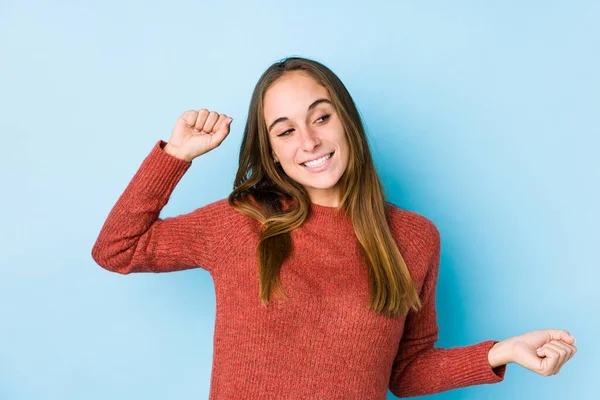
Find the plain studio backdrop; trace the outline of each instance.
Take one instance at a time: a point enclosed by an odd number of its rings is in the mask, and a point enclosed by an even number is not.
[[[598,336],[600,308],[598,254],[600,243],[599,181],[600,6],[595,1],[380,1],[224,2],[180,1],[161,2],[125,1],[96,2],[3,0],[0,5],[0,130],[2,137],[2,248],[0,252],[0,399],[204,399],[208,397],[216,303],[211,275],[202,269],[163,274],[118,275],[98,267],[89,254],[107,214],[157,140],[168,140],[177,117],[187,109],[206,108],[233,116],[232,131],[220,147],[196,160],[175,190],[161,217],[179,215],[227,196],[232,187],[251,92],[261,73],[274,61],[293,54],[313,58],[329,66],[345,82],[364,119],[375,162],[391,202],[432,219],[442,236],[442,257],[437,296],[440,347],[462,346],[489,339],[500,340],[535,329],[566,328],[577,338],[578,351],[557,376],[544,377],[510,363],[503,383],[470,387],[430,396],[441,399],[592,399],[600,376]]]

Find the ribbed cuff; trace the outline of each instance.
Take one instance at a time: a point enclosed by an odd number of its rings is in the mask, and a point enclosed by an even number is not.
[[[161,197],[170,195],[174,188],[193,163],[176,157],[169,154],[164,151],[164,146],[168,143],[163,140],[158,140],[142,163],[136,174],[132,180],[136,181],[140,184],[142,188],[148,189],[147,193],[152,193]]]
[[[468,346],[468,351],[464,350],[458,353],[458,357],[452,359],[452,366],[448,370],[450,380],[454,383],[460,384],[460,386],[469,386],[483,384],[489,384],[501,382],[504,378],[506,368],[506,364],[493,368],[489,365],[488,354],[491,348],[498,341],[492,340],[488,340],[483,342]]]

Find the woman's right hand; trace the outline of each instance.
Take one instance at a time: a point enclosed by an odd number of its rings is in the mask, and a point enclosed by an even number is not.
[[[164,149],[167,153],[184,160],[190,162],[198,156],[206,153],[219,146],[229,133],[232,119],[225,114],[219,114],[213,111],[210,112],[206,109],[201,109],[197,111],[189,110],[183,113],[178,119],[172,131],[170,139]]]

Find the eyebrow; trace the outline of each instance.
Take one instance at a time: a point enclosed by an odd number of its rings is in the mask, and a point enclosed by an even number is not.
[[[313,109],[318,105],[322,103],[332,104],[331,101],[325,98],[321,98],[316,100],[311,104],[309,105],[308,110],[309,112]],[[272,123],[271,124],[268,129],[268,132],[272,131],[271,130],[277,123],[286,121],[290,118],[285,117],[281,117],[277,119]]]

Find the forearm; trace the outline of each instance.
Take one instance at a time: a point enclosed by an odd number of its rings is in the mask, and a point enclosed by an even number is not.
[[[505,366],[492,369],[488,363],[488,357],[493,341],[488,340],[471,345],[449,348],[429,348],[416,352],[410,348],[406,348],[399,354],[399,358],[392,371],[390,382],[390,391],[399,398],[427,395],[458,388],[475,385],[496,383],[504,380]]]

